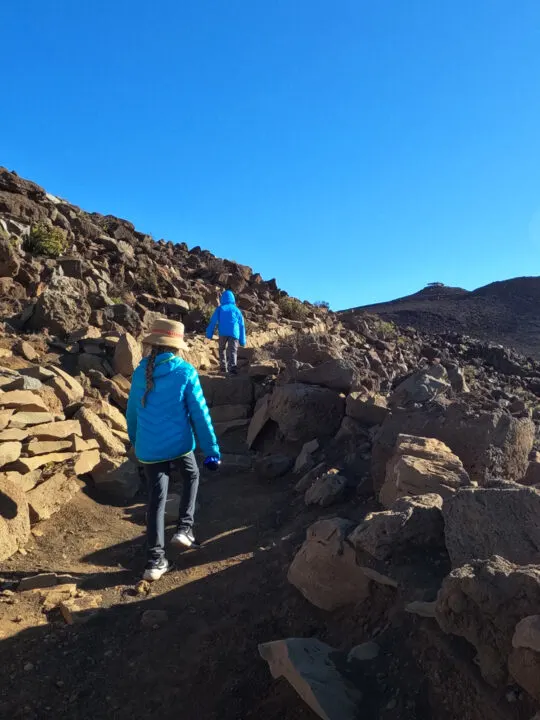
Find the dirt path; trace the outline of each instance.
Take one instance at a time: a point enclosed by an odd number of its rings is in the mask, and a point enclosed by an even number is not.
[[[306,614],[306,604],[284,581],[295,537],[280,543],[280,528],[290,521],[295,512],[290,503],[289,489],[261,484],[249,475],[230,477],[222,476],[202,486],[199,529],[204,545],[201,550],[169,555],[175,567],[162,581],[153,585],[150,595],[141,599],[132,593],[144,561],[143,542],[144,508],[140,505],[126,509],[100,504],[83,492],[51,520],[41,524],[27,556],[18,555],[3,564],[1,576],[11,580],[43,570],[73,574],[85,592],[101,596],[101,612],[84,625],[66,626],[59,617],[48,620],[42,612],[38,591],[15,594],[0,606],[0,671],[1,677],[0,716],[15,718],[178,718],[250,718],[309,718],[313,717],[285,684],[274,684],[257,653],[257,643],[299,632],[295,618]],[[145,629],[140,622],[145,610],[166,610],[169,619],[158,629]]]
[[[144,561],[144,509],[141,504],[126,508],[101,504],[84,492],[52,519],[41,524],[26,556],[18,555],[3,564],[0,574],[4,579],[17,579],[41,570],[72,574],[86,594],[100,597],[101,610],[87,623],[67,626],[58,614],[43,615],[38,591],[14,594],[0,603],[0,717],[29,719],[54,718],[85,720],[89,718],[219,720],[313,720],[314,716],[284,680],[274,681],[257,652],[257,643],[293,636],[316,636],[336,647],[347,648],[368,638],[384,623],[384,606],[373,600],[369,612],[360,607],[330,614],[313,608],[287,583],[286,574],[292,556],[317,513],[308,513],[300,499],[293,499],[288,481],[270,484],[247,474],[233,477],[221,476],[202,485],[198,527],[203,549],[168,556],[175,563],[172,572],[153,585],[149,595],[141,597],[134,593]],[[387,710],[366,708],[365,719],[430,720],[423,679],[409,672],[403,683],[411,688],[396,705],[393,699]],[[398,681],[382,673],[383,705],[395,696],[395,689],[406,660],[391,660]],[[166,611],[167,619],[158,629],[146,628],[140,621],[146,610]]]

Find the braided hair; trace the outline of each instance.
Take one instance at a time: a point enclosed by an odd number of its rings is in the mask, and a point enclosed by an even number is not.
[[[153,345],[150,351],[145,372],[146,380],[146,388],[141,402],[143,407],[146,407],[147,396],[154,389],[154,381],[153,376],[156,357],[160,354],[169,352],[176,355],[178,352],[176,348],[164,346],[159,346]]]

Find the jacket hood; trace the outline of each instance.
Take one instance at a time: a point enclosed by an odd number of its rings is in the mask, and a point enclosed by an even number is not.
[[[230,304],[235,304],[235,297],[232,291],[228,290],[224,291],[221,297],[220,302],[221,305]]]

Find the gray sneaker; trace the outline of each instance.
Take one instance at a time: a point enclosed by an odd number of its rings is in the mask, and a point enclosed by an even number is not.
[[[196,542],[195,537],[191,529],[179,529],[172,538],[171,543],[174,546],[179,546],[183,547],[188,548],[192,547]]]
[[[152,581],[156,581],[160,579],[169,569],[169,561],[165,558],[160,559],[162,560],[156,561],[150,561],[147,565],[144,572],[143,576],[143,580]]]

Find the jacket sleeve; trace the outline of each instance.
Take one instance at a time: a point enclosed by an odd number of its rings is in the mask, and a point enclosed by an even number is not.
[[[127,428],[129,439],[132,445],[135,445],[137,426],[137,410],[138,394],[134,389],[133,383],[129,394],[126,413]]]
[[[239,341],[240,344],[243,348],[246,344],[246,334],[245,323],[243,315],[241,311],[238,311],[239,319],[239,328],[240,332]]]
[[[219,308],[216,308],[212,316],[206,331],[206,336],[208,339],[212,339],[216,326],[218,322],[219,314]]]
[[[220,457],[220,451],[205,398],[203,392],[198,375],[194,367],[189,375],[185,393],[186,401],[190,417],[199,443],[205,457],[213,456]]]

